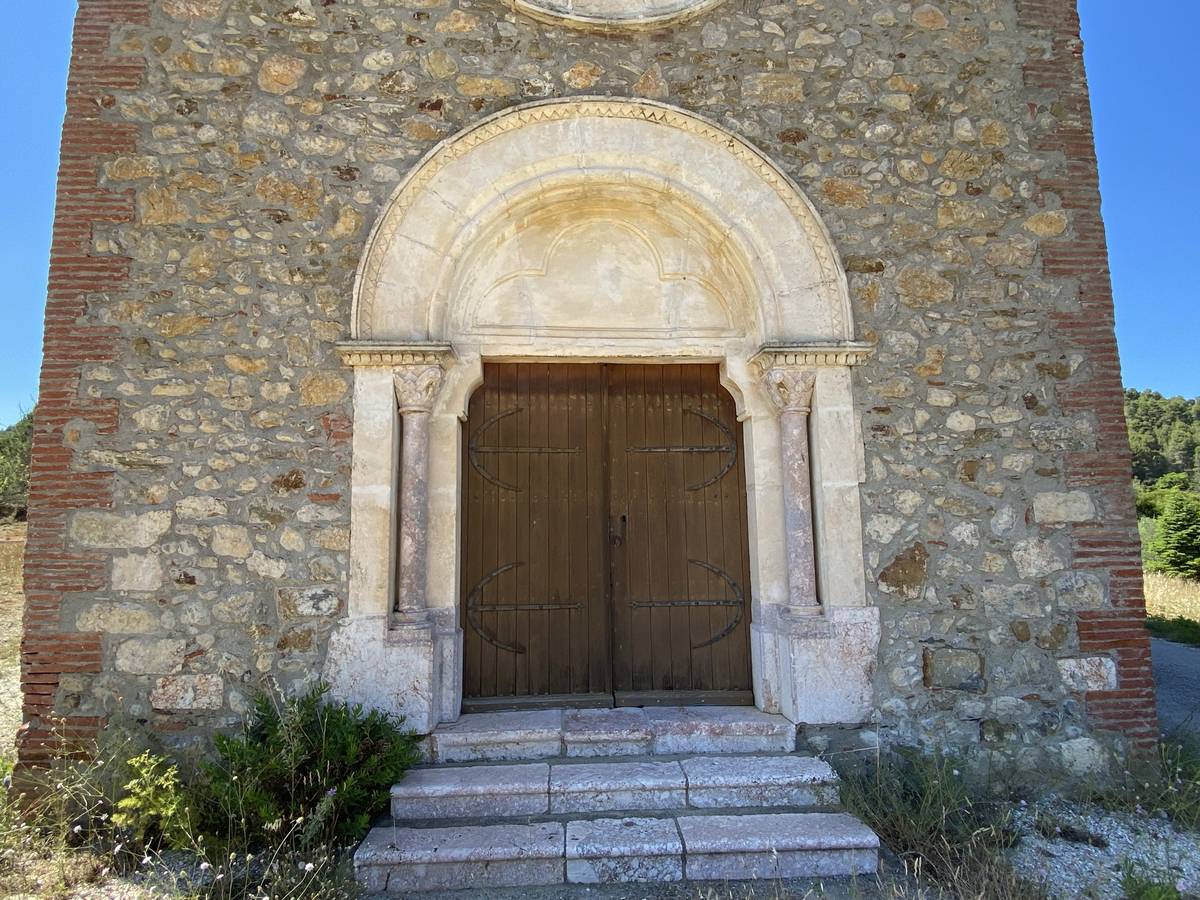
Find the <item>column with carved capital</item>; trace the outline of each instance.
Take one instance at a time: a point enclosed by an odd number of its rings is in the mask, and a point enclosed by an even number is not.
[[[394,610],[399,621],[414,621],[426,617],[426,573],[428,514],[429,425],[431,411],[442,382],[443,372],[441,365],[417,363],[394,368],[394,383],[399,414],[401,418],[401,459],[398,495],[398,529],[397,590]]]
[[[815,370],[790,366],[774,366],[763,373],[764,384],[780,415],[780,433],[783,468],[783,491],[788,590],[788,605],[792,614],[817,614],[820,610],[816,586],[816,563],[814,549],[812,490],[808,430],[808,421],[816,376]]]

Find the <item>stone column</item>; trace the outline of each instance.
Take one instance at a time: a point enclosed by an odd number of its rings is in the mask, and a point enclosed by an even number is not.
[[[816,586],[816,564],[814,548],[811,469],[808,434],[808,420],[817,372],[811,369],[778,366],[765,370],[763,377],[767,390],[780,415],[780,434],[783,469],[783,492],[789,612],[800,615],[813,615],[821,612]]]
[[[398,527],[397,590],[393,608],[399,622],[414,622],[426,618],[426,573],[428,518],[429,423],[431,410],[442,382],[443,372],[441,365],[412,364],[395,367],[394,372],[395,393],[401,422],[401,454],[398,493]]]

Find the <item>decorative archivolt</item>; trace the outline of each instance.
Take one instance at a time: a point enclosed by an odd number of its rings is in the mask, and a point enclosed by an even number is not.
[[[463,234],[480,229],[474,196],[456,196],[462,173],[496,172],[485,186],[496,194],[489,215],[505,217],[504,203],[526,203],[562,180],[608,178],[618,183],[657,184],[665,199],[690,197],[690,207],[713,219],[710,229],[736,250],[744,267],[758,278],[749,301],[773,312],[751,330],[759,340],[850,340],[852,331],[845,278],[826,228],[797,186],[758,150],[725,129],[692,113],[649,100],[573,98],[528,104],[497,113],[439,144],[418,164],[396,190],[370,237],[358,272],[352,333],[356,340],[449,340],[450,336],[431,314],[405,333],[388,333],[380,324],[387,303],[424,304],[429,310],[444,302],[457,264],[470,255],[470,247],[460,246]],[[520,131],[558,122],[557,143],[530,135],[528,141],[514,140]],[[635,132],[610,133],[609,124],[634,123]],[[467,160],[451,179],[446,170]],[[725,181],[735,182],[724,197]]]
[[[590,30],[609,31],[642,31],[659,29],[677,25],[701,15],[725,0],[504,0],[514,10],[546,23]]]

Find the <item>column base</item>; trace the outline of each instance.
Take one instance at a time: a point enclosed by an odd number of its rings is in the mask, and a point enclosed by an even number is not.
[[[439,722],[438,693],[439,667],[435,663],[435,641],[433,625],[427,617],[392,623],[386,615],[346,619],[332,634],[328,645],[323,677],[330,686],[331,697],[404,717],[406,727],[420,734],[430,733]]]
[[[875,712],[874,687],[880,637],[879,610],[872,607],[836,607],[825,610],[823,615],[812,615],[807,607],[781,609],[771,622],[751,627],[756,653],[756,702],[763,711],[780,713],[795,723],[817,725],[853,724],[869,721]]]

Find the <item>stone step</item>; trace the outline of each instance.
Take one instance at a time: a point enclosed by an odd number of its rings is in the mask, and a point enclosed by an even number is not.
[[[426,890],[533,885],[656,882],[687,880],[736,880],[863,875],[874,872],[878,863],[878,839],[869,828],[845,813],[757,813],[718,816],[698,813],[665,817],[583,817],[562,823],[494,824],[430,828],[373,828],[353,857],[357,880],[368,891],[397,893]]]
[[[457,722],[438,726],[425,743],[427,760],[436,764],[461,762],[533,760],[557,757],[599,757],[684,754],[791,752],[796,749],[796,726],[782,716],[764,713],[752,707],[666,707],[568,710],[560,709],[463,714]]]
[[[826,807],[837,803],[837,777],[827,762],[802,756],[747,756],[717,755],[666,760],[659,757],[630,758],[607,762],[557,761],[506,765],[485,764],[413,770],[391,790],[392,817],[405,822],[478,818],[502,818],[599,811],[645,811],[683,809],[721,809],[759,807]]]

